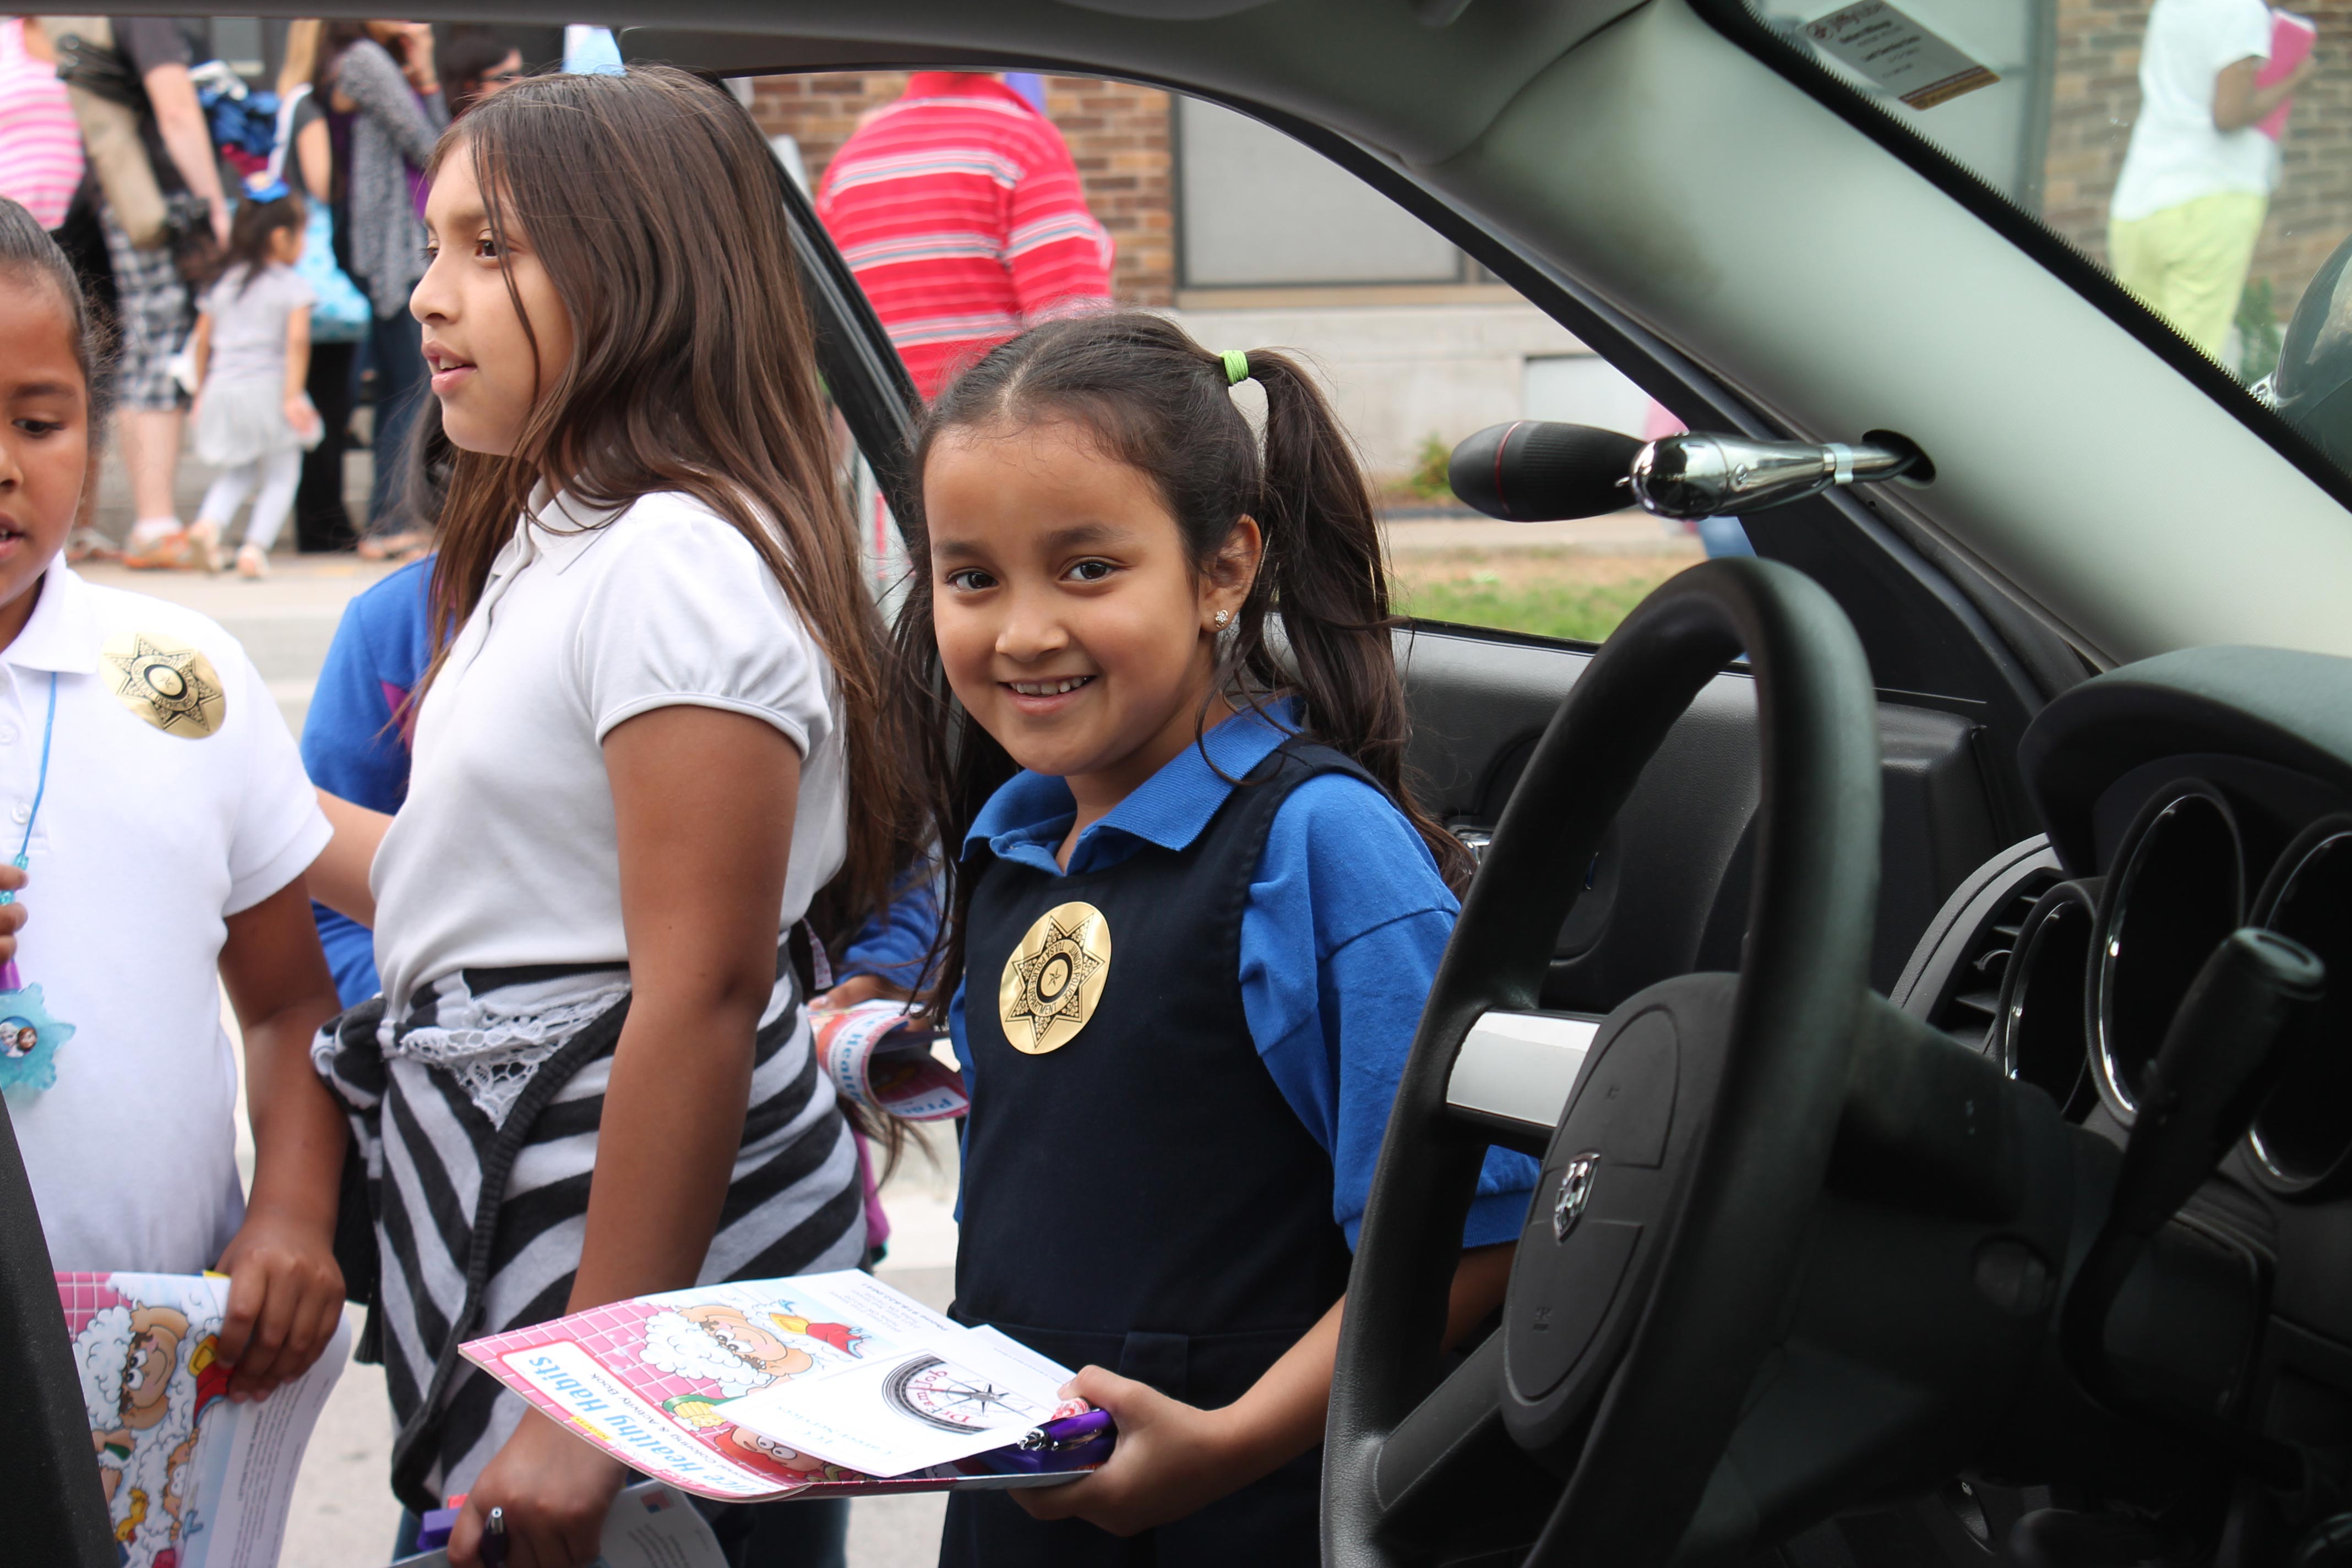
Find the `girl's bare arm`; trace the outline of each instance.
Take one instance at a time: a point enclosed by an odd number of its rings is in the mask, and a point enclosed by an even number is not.
[[[332,170],[332,154],[329,125],[324,119],[314,119],[297,134],[295,151],[304,184],[311,200],[326,201],[331,189]]]
[[[604,744],[619,837],[619,899],[627,939],[633,1000],[613,1061],[600,1130],[582,1255],[569,1310],[693,1283],[716,1229],[750,1096],[755,1034],[774,984],[780,912],[802,763],[783,734],[758,720],[723,710],[677,705],[641,714],[613,729]],[[498,1505],[536,1563],[571,1563],[592,1560],[605,1511],[623,1478],[619,1466],[543,1417],[530,1414],[475,1483],[451,1544],[453,1562],[472,1564],[488,1508]]]
[[[393,818],[319,789],[316,797],[335,835],[306,873],[308,896],[371,930],[376,921],[373,896],[369,881],[370,867]]]
[[[755,718],[706,708],[677,705],[643,714],[614,728],[604,742],[618,829],[621,903],[630,957],[633,1005],[616,1049],[572,1310],[694,1282],[715,1229],[750,1092],[754,1033],[775,984],[779,916],[801,771],[800,753],[780,731]]]
[[[191,360],[199,390],[203,387],[208,368],[209,355],[209,342],[213,319],[209,311],[199,311],[190,346]]]
[[[339,1010],[338,995],[320,946],[304,882],[299,879],[254,907],[228,917],[218,969],[243,1037],[248,1109],[257,1150],[253,1186],[245,1221],[217,1265],[232,1280],[221,1336],[221,1357],[235,1368],[228,1390],[233,1399],[258,1396],[307,1370],[323,1350],[341,1316],[344,1285],[331,1251],[347,1131],[342,1115],[310,1064],[310,1047],[318,1026]]]
[[[310,307],[304,306],[289,310],[287,324],[287,364],[283,396],[289,403],[305,395],[310,356]]]
[[[310,405],[306,389],[310,354],[310,309],[307,305],[289,311],[287,328],[287,365],[282,404],[289,425],[306,439],[320,418]]]

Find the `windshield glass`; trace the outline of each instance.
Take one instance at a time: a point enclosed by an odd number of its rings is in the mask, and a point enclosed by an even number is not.
[[[2179,333],[2350,469],[2352,462],[2352,289],[2344,277],[2352,220],[2352,105],[2344,11],[2313,16],[2239,0],[1748,0],[1763,23],[1899,122],[1935,144],[2103,268]]]

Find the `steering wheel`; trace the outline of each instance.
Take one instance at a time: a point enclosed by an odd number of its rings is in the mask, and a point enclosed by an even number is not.
[[[1733,1489],[1708,1488],[1776,1336],[1838,1131],[1856,1037],[1870,1018],[1866,979],[1879,874],[1881,787],[1874,686],[1854,631],[1825,591],[1790,566],[1735,557],[1692,567],[1658,589],[1619,627],[1576,682],[1539,742],[1498,826],[1432,989],[1397,1097],[1360,1237],[1338,1356],[1324,1459],[1324,1562],[1337,1568],[1380,1568],[1470,1554],[1536,1541],[1525,1563],[1651,1568],[1685,1552],[1739,1542],[1754,1526]],[[1555,942],[1603,833],[1670,728],[1703,686],[1745,648],[1756,673],[1763,770],[1757,870],[1741,973],[1671,979],[1626,1000],[1598,1028],[1550,1142],[1510,1276],[1501,1328],[1441,1381],[1440,1333],[1476,1173],[1491,1135],[1448,1110],[1448,1082],[1461,1042],[1485,1012],[1535,1009]]]

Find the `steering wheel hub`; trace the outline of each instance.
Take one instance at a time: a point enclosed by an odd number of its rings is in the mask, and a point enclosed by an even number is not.
[[[1698,974],[1662,983],[1628,1000],[1599,1030],[1547,1152],[1537,1194],[1516,1255],[1506,1309],[1505,1416],[1515,1439],[1532,1451],[1552,1450],[1577,1440],[1642,1310],[1695,1141],[1703,1131],[1720,1075],[1724,1033],[1737,992],[1736,976]]]

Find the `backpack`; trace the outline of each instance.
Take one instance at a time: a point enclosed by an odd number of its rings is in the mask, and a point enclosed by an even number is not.
[[[314,294],[310,325],[313,342],[357,342],[367,335],[372,315],[370,304],[337,261],[333,242],[334,233],[331,207],[322,196],[313,195],[306,202],[308,212],[304,249],[294,271]],[[267,166],[267,176],[273,182],[282,178],[285,163],[291,153],[294,116],[300,100],[312,90],[307,84],[294,88],[276,108],[276,123]]]

